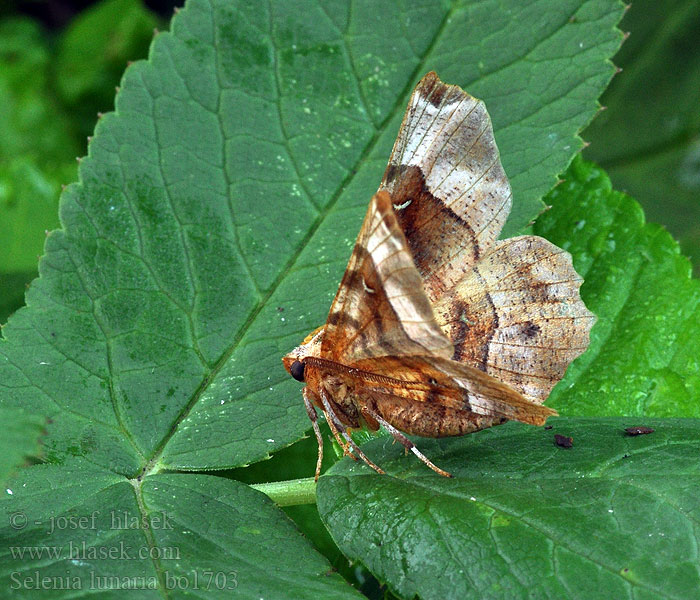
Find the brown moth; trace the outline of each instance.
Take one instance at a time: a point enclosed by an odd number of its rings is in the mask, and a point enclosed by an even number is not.
[[[587,310],[578,293],[582,280],[575,271],[569,254],[540,237],[522,236],[501,241],[497,239],[511,208],[511,190],[499,159],[490,120],[483,103],[453,85],[444,85],[433,71],[420,80],[411,97],[380,188],[371,201],[347,267],[326,322],[282,359],[286,370],[304,384],[303,397],[319,446],[316,480],[320,473],[323,445],[315,407],[320,408],[343,452],[383,473],[357,446],[346,430],[366,426],[375,431],[381,425],[439,475],[451,476],[428,460],[402,432],[427,437],[458,436],[512,420],[540,426],[554,411],[542,405],[554,385],[561,379],[569,363],[586,349],[595,316]]]

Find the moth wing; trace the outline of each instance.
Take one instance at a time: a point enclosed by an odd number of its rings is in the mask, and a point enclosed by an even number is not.
[[[414,264],[403,233],[398,225],[390,196],[387,192],[379,192],[372,198],[346,270],[328,316],[321,346],[320,356],[344,364],[379,356],[429,354],[448,357],[454,353],[453,345],[436,322],[431,304],[423,289],[421,278]]]
[[[425,356],[394,356],[362,361],[352,365],[358,369],[370,371],[375,377],[367,377],[364,384],[370,396],[377,398],[377,407],[390,424],[394,418],[404,421],[392,423],[406,432],[430,436],[453,435],[487,427],[504,419],[515,420],[534,425],[542,425],[548,416],[557,415],[556,411],[532,401],[513,388],[477,368],[442,357],[429,355]],[[480,424],[465,431],[453,430],[445,433],[444,428],[458,427],[452,423],[460,420],[466,424]],[[416,423],[410,418],[413,412],[428,423]],[[420,429],[435,426],[435,431]]]
[[[485,372],[513,387],[529,398],[540,403],[546,399],[554,385],[562,378],[569,364],[588,347],[590,330],[597,318],[586,307],[580,298],[579,289],[583,280],[575,271],[569,254],[546,240],[535,236],[521,236],[498,242],[491,252],[481,258],[455,287],[434,305],[435,314],[443,330],[456,346],[452,358]]]
[[[390,192],[399,223],[404,233],[429,298],[433,302],[454,285],[470,267],[495,244],[511,208],[511,192],[509,182],[501,165],[490,119],[483,102],[472,97],[457,86],[445,84],[431,71],[419,83],[413,91],[380,188]]]

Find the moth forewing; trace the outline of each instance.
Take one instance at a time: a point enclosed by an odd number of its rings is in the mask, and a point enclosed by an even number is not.
[[[374,402],[374,407],[386,420],[405,432],[426,437],[441,437],[459,435],[485,428],[508,419],[535,425],[542,425],[548,416],[556,415],[555,411],[529,400],[516,390],[479,370],[464,364],[437,356],[413,356],[409,357],[382,357],[377,359],[361,361],[352,365],[361,373],[368,373],[361,377],[364,402]]]
[[[319,357],[347,365],[358,360],[380,356],[434,353],[443,356],[452,356],[453,345],[438,325],[430,302],[424,292],[421,278],[416,268],[404,235],[399,226],[392,205],[391,195],[381,190],[372,199],[342,280],[328,315]]]
[[[460,280],[464,272],[495,244],[511,209],[511,188],[501,165],[490,119],[483,102],[474,98],[457,86],[445,84],[431,71],[417,85],[412,94],[380,188],[391,193],[400,226],[405,234],[429,299],[433,302]]]
[[[462,390],[470,412],[488,417],[504,418],[534,425],[543,425],[548,417],[557,415],[556,411],[533,401],[529,399],[512,387],[474,367],[451,360],[446,360],[440,357],[428,357],[427,361],[446,374],[453,385]]]

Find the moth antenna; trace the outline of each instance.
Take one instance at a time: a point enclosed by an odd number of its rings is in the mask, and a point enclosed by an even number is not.
[[[320,392],[321,399],[324,407],[330,416],[329,423],[337,439],[339,433],[333,422],[334,420],[341,428],[341,432],[340,432],[347,442],[347,445],[351,446],[352,448],[362,460],[379,474],[385,474],[385,472],[367,457],[348,433],[342,429],[342,424],[332,409],[323,389],[321,389]],[[346,447],[341,442],[341,446]]]
[[[312,423],[312,425],[318,444],[318,451],[317,462],[314,480],[317,482],[320,475],[323,457],[323,441],[320,429],[317,420],[317,413],[308,395],[308,388],[304,386],[302,393],[307,413]]]
[[[415,444],[378,414],[366,406],[363,410],[366,412],[392,434],[395,441],[399,441],[407,450],[411,450],[419,459],[435,472],[443,476],[450,478],[453,476],[450,473],[436,466],[424,455],[418,450]]]

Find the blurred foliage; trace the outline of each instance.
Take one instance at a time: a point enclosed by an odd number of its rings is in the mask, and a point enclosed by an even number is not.
[[[64,160],[67,151],[77,152],[79,146],[71,131],[70,116],[62,111],[50,82],[52,58],[48,41],[40,26],[26,18],[18,17],[7,19],[0,23],[0,58],[2,65],[0,72],[0,126],[4,134],[0,139],[0,156],[5,160],[11,157],[27,156],[44,165]]]
[[[36,275],[37,256],[42,253],[45,231],[59,226],[57,207],[61,186],[77,178],[76,157],[86,153],[86,136],[92,132],[98,111],[111,111],[115,88],[128,61],[145,57],[158,19],[137,0],[105,0],[84,10],[66,28],[53,32],[46,30],[36,19],[16,14],[4,6],[0,20],[0,180],[0,323],[4,323],[11,312],[22,305],[25,287]]]
[[[55,74],[56,88],[65,106],[71,110],[84,135],[90,135],[94,127],[95,107],[102,107],[102,111],[111,109],[114,95],[114,87],[118,82],[128,60],[144,57],[157,24],[156,18],[144,8],[140,1],[130,0],[104,0],[83,13],[71,24],[60,38],[56,55]]]
[[[643,205],[647,220],[665,225],[680,242],[682,251],[692,259],[696,276],[700,274],[700,43],[700,0],[671,0],[661,3],[650,0],[638,0],[634,2],[619,27],[631,35],[613,61],[624,70],[613,80],[600,102],[607,107],[582,136],[592,144],[585,152],[586,157],[599,163],[611,177],[615,189],[629,193]]]

